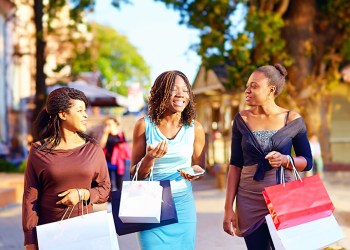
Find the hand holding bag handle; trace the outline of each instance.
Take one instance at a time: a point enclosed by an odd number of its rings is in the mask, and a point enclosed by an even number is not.
[[[163,192],[161,206],[161,212],[160,223],[125,223],[119,218],[119,214],[121,197],[121,190],[113,191],[112,194],[112,210],[114,221],[115,227],[118,235],[123,235],[155,228],[171,224],[178,222],[177,214],[174,200],[172,195],[170,181],[168,180],[164,180],[159,182],[163,188]],[[135,172],[131,181],[138,181],[138,172],[142,162],[143,158],[135,165]],[[147,181],[152,181],[153,177],[154,163],[150,170],[150,174]]]
[[[288,163],[290,162],[292,166],[292,170],[295,177],[295,180],[299,180],[300,182],[304,182],[303,181],[298,172],[290,155],[287,155],[288,159]],[[285,187],[285,176],[284,171],[285,171],[283,166],[279,167],[281,168],[280,175],[281,185],[282,183]]]
[[[142,160],[143,162],[143,157],[137,164],[135,168],[135,172],[133,177],[131,181],[138,181],[138,173],[139,169],[141,166]],[[151,167],[149,176],[148,181],[153,181],[153,174],[154,162]]]

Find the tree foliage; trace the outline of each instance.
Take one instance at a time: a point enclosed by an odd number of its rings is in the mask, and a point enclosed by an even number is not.
[[[91,46],[85,46],[84,44],[78,43],[76,47],[75,54],[71,62],[73,74],[79,74],[80,72],[93,71],[99,70],[102,73],[104,85],[109,90],[125,95],[127,95],[127,89],[130,83],[139,82],[142,84],[149,85],[150,81],[150,69],[135,47],[129,43],[128,39],[124,35],[120,35],[117,31],[110,27],[95,23],[91,23],[89,26],[93,36],[93,40],[91,42]]]
[[[330,104],[330,91],[340,83],[341,77],[340,71],[342,66],[349,62],[350,50],[350,1],[345,0],[196,0],[157,0],[180,12],[181,22],[192,28],[200,29],[201,43],[193,46],[201,57],[203,64],[209,68],[214,65],[224,64],[229,74],[229,79],[226,85],[227,89],[232,90],[243,89],[248,76],[255,68],[264,64],[281,63],[287,67],[289,74],[289,82],[285,99],[286,103],[291,107],[302,113],[311,132],[320,131],[322,145],[326,154],[330,152],[329,144],[331,111]],[[325,156],[326,161],[330,160],[330,156]]]
[[[258,66],[279,62],[288,67],[299,66],[296,59],[302,57],[310,61],[308,76],[314,75],[316,76],[322,72],[326,72],[325,78],[330,85],[335,80],[339,80],[339,70],[342,62],[349,60],[350,52],[350,9],[350,2],[345,0],[314,0],[310,1],[296,0],[292,1],[288,0],[195,0],[156,0],[164,3],[168,6],[180,12],[181,19],[180,23],[200,30],[200,43],[193,46],[201,57],[203,64],[210,67],[219,64],[225,64],[230,74],[230,80],[227,87],[230,89],[244,85],[248,75]],[[298,48],[294,47],[298,38],[302,46]],[[305,76],[298,81],[305,82],[308,78]],[[312,91],[303,97],[310,97],[313,93]],[[323,69],[316,69],[322,64]],[[305,87],[302,83],[298,88]]]
[[[34,19],[36,30],[36,60],[35,83],[36,83],[35,90],[35,99],[34,97],[35,108],[32,115],[32,121],[36,118],[38,114],[44,107],[46,98],[46,76],[44,72],[45,58],[45,53],[46,41],[45,32],[54,32],[51,26],[51,22],[57,18],[57,15],[62,7],[69,3],[71,7],[70,16],[71,29],[76,29],[83,19],[83,14],[85,11],[89,11],[93,9],[95,2],[94,0],[53,0],[45,1],[45,5],[43,0],[34,0],[33,8],[34,12]],[[124,3],[130,2],[127,0],[112,0],[111,4],[119,9],[121,3],[126,2]],[[44,14],[47,14],[48,18],[44,21]],[[46,24],[47,31],[43,30]]]

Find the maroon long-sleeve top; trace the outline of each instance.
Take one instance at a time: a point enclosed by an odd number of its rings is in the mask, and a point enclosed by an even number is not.
[[[29,153],[24,179],[24,188],[22,214],[22,222],[24,234],[24,245],[37,243],[35,226],[61,220],[67,206],[63,205],[56,205],[56,202],[63,198],[57,195],[71,188],[82,188],[90,190],[90,198],[88,206],[90,212],[92,212],[92,203],[103,203],[108,200],[110,193],[110,179],[108,174],[108,170],[104,154],[99,145],[93,142],[88,141],[83,145],[73,149],[65,150],[58,149],[50,152],[38,150],[39,144],[33,144]],[[81,204],[77,204],[71,216],[72,217],[78,216],[81,212]]]

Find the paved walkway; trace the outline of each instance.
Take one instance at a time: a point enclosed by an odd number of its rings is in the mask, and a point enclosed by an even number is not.
[[[194,182],[194,191],[198,217],[196,250],[224,250],[229,249],[242,250],[246,249],[243,239],[238,237],[231,237],[224,233],[222,229],[223,208],[225,196],[225,191],[216,188],[215,178],[208,175],[201,180]],[[335,216],[339,223],[346,237],[342,240],[332,246],[339,248],[343,247],[350,250],[350,189],[350,172],[329,172],[325,174],[324,180],[327,189],[336,208],[335,212]],[[22,245],[23,241],[23,236],[21,228],[21,204],[17,204],[0,209],[0,250],[19,249],[24,249]],[[120,250],[139,250],[136,235],[134,234],[119,237]]]

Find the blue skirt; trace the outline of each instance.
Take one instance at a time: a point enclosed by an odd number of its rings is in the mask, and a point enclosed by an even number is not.
[[[196,222],[197,222],[195,205],[192,190],[190,187],[187,191],[173,194],[178,218],[178,223],[168,225],[156,228],[149,230],[139,232],[138,235],[140,246],[142,250],[164,250],[168,249],[175,250],[195,250],[196,232]]]

